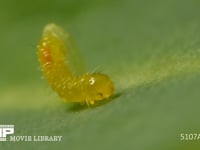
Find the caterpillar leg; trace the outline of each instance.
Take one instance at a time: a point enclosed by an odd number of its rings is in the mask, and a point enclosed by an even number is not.
[[[89,101],[90,105],[94,105],[96,103],[93,101]]]
[[[94,100],[85,100],[85,104],[86,103],[88,107],[94,105],[95,104]]]

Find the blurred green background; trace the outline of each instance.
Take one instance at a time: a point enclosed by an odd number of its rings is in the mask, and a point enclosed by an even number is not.
[[[180,133],[200,133],[200,121],[199,117],[200,111],[200,26],[200,2],[196,0],[124,0],[36,0],[32,1],[18,0],[0,0],[0,7],[0,85],[0,124],[15,124],[15,135],[63,135],[63,142],[0,142],[0,149],[4,150],[11,149],[44,149],[97,150],[108,149],[119,150],[123,149],[150,150],[168,149],[172,150],[191,150],[200,148],[200,140],[186,141],[180,141]],[[90,71],[96,70],[108,74],[114,81],[116,88],[116,97],[106,104],[93,108],[83,108],[67,103],[63,103],[59,97],[51,90],[46,81],[42,79],[42,74],[39,69],[36,52],[36,46],[39,40],[44,26],[52,22],[57,23],[72,34],[81,49],[84,59]]]

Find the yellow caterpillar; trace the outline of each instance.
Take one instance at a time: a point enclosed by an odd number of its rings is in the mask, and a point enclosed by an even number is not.
[[[96,101],[100,101],[109,98],[114,92],[114,87],[113,83],[107,75],[99,73],[94,73],[90,74],[86,72],[79,74],[84,71],[83,63],[80,60],[78,55],[76,46],[69,34],[65,32],[58,26],[54,24],[48,24],[44,29],[43,34],[38,46],[38,56],[40,64],[42,70],[44,75],[48,81],[54,91],[56,91],[60,97],[64,98],[65,101],[84,103],[93,105]],[[77,52],[77,57],[76,55]]]

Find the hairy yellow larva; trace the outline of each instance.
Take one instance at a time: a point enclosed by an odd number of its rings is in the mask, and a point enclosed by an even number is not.
[[[98,101],[104,100],[113,95],[114,91],[114,86],[112,81],[107,75],[99,73],[94,73],[90,74],[85,71],[83,62],[81,62],[80,57],[77,52],[76,54],[77,49],[76,45],[71,38],[69,34],[65,32],[58,26],[54,24],[48,24],[44,29],[43,34],[38,46],[38,56],[40,64],[42,70],[44,75],[48,81],[54,91],[56,91],[60,97],[62,97],[66,101],[93,104]],[[82,74],[80,73],[85,72]]]

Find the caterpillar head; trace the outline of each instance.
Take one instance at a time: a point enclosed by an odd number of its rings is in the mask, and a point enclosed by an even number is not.
[[[84,86],[83,90],[85,94],[86,99],[89,101],[97,101],[102,100],[108,98],[112,95],[113,95],[114,91],[114,87],[113,83],[108,76],[103,74],[98,73],[94,73],[92,74],[88,74],[84,75],[83,79],[84,84],[82,85]]]

